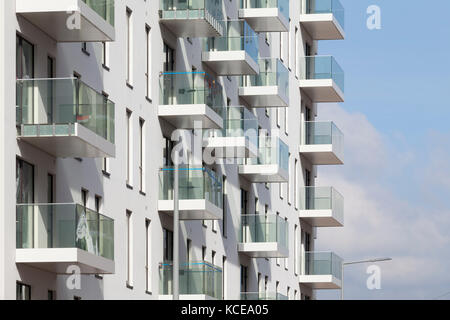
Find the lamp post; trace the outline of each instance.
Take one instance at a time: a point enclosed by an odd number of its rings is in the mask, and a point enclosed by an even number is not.
[[[341,271],[341,300],[344,300],[344,267],[347,265],[361,264],[370,263],[381,262],[386,261],[390,261],[393,259],[391,258],[376,258],[372,259],[362,260],[358,261],[342,262]]]

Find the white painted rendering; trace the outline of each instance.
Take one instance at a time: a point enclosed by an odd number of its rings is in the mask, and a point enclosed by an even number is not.
[[[253,158],[257,157],[258,148],[246,137],[208,137],[203,140],[203,145],[206,151],[211,152],[216,158]]]
[[[257,32],[289,32],[289,22],[283,14],[282,14],[278,8],[247,8],[245,9],[239,9],[239,19],[245,19],[250,26]]]
[[[341,280],[338,279],[332,275],[300,275],[299,280],[302,285],[306,285],[311,287],[313,289],[340,289],[341,287]]]
[[[299,217],[303,220],[310,225],[314,227],[343,227],[344,223],[335,213],[333,209],[327,210],[299,210]]]
[[[40,125],[32,125],[35,127],[38,134],[35,136],[18,136],[18,139],[34,146],[46,152],[55,157],[62,158],[71,158],[75,157],[88,158],[104,158],[115,157],[115,145],[88,129],[82,125],[77,123],[73,124],[69,124],[68,127],[73,129],[74,134],[62,135],[55,133],[55,126],[53,126],[53,135],[40,135],[39,130]]]
[[[336,102],[334,103],[344,102],[344,95],[343,91],[339,87],[333,79],[300,79],[299,82],[300,89],[313,101],[316,103],[329,103]]]
[[[332,13],[325,13],[321,14],[300,14],[300,23],[314,40],[340,40],[345,39],[345,34],[344,30],[340,24]]]
[[[202,61],[212,70],[218,75],[223,76],[250,75],[254,75],[259,73],[259,67],[256,61],[248,55],[248,53],[243,50],[239,51],[218,51],[202,52]]]
[[[289,100],[286,96],[281,88],[277,86],[251,86],[247,87],[239,87],[239,95],[249,106],[253,108],[274,107],[287,107],[289,104]]]
[[[80,0],[60,0],[56,1],[50,0],[42,0],[38,1],[32,0],[16,0],[16,13],[21,15],[46,33],[55,40],[59,42],[89,42],[114,41],[115,37],[115,28],[101,17],[85,3]],[[76,28],[68,29],[68,22],[72,15],[79,15],[81,20],[80,23],[80,29]]]
[[[278,11],[240,12],[236,1],[223,1],[223,10],[230,19],[244,18],[258,30],[269,29],[273,33],[259,35],[259,57],[278,58],[290,56],[289,61],[283,60],[289,70],[289,95],[284,94],[286,88],[272,87],[239,87],[239,76],[222,77],[219,70],[204,61],[201,40],[194,36],[222,36],[220,25],[205,19],[160,19],[159,4],[154,1],[115,0],[115,28],[104,21],[80,0],[9,0],[0,2],[0,202],[3,213],[0,217],[0,299],[15,299],[17,281],[32,287],[31,300],[47,299],[48,290],[56,290],[56,299],[122,299],[155,300],[171,298],[160,293],[158,265],[164,260],[164,230],[173,230],[173,201],[159,200],[159,171],[166,166],[164,148],[174,129],[193,129],[197,120],[207,129],[220,129],[224,126],[222,117],[206,105],[160,105],[160,74],[166,71],[164,44],[174,50],[174,72],[204,71],[214,76],[224,89],[224,105],[237,106],[243,105],[255,115],[262,130],[276,131],[289,148],[289,171],[277,165],[244,165],[245,158],[235,162],[208,166],[226,178],[223,210],[205,200],[181,200],[180,259],[182,263],[188,261],[187,240],[191,241],[189,260],[205,260],[223,269],[224,299],[241,299],[241,292],[259,292],[258,273],[268,277],[268,292],[274,292],[277,281],[280,294],[286,295],[289,286],[289,299],[300,299],[302,295],[315,299],[314,287],[319,288],[324,280],[320,278],[303,278],[300,265],[304,259],[305,243],[301,235],[308,233],[311,237],[309,252],[314,250],[315,228],[300,218],[293,191],[305,186],[306,169],[311,172],[313,185],[316,170],[313,163],[300,154],[303,132],[302,123],[307,107],[316,115],[318,101],[309,96],[308,89],[299,91],[300,62],[307,42],[315,54],[318,44],[300,24],[300,2],[290,1],[290,23]],[[16,125],[16,34],[34,46],[33,78],[48,78],[48,57],[55,59],[54,77],[63,78],[80,76],[83,82],[115,103],[115,144],[103,140],[79,124],[73,137],[20,137]],[[54,179],[53,201],[59,203],[82,203],[82,189],[87,191],[86,208],[95,209],[97,196],[100,206],[99,212],[114,219],[114,261],[107,261],[76,248],[16,249],[16,158],[33,165],[33,203],[49,203],[48,180],[50,174]],[[246,210],[250,213],[277,213],[289,222],[288,249],[273,243],[239,245],[242,189],[248,193]],[[214,138],[201,147],[210,147],[226,154],[231,146],[247,157],[257,156],[257,152],[245,138],[235,140]],[[60,27],[66,10],[62,4],[76,4],[82,18],[82,29],[74,35]],[[60,274],[69,263],[82,267],[81,289],[71,290],[66,285],[67,275]],[[127,50],[127,7],[132,13],[130,63],[128,71]],[[247,289],[241,288],[241,265],[248,268]],[[264,256],[285,258],[288,269],[279,267],[276,258],[260,259],[251,257]],[[219,60],[231,62],[238,59],[234,53],[223,52]],[[286,32],[290,45],[281,44],[278,31]],[[181,295],[182,299],[211,299],[207,296]],[[195,153],[188,157],[191,163],[201,161]],[[128,138],[126,109],[131,112]],[[107,57],[102,59],[103,46],[99,41],[105,41]],[[146,49],[146,30],[149,30],[149,55]],[[246,68],[257,69],[245,56]],[[222,68],[234,70],[235,66],[220,63]],[[82,41],[87,42],[86,50],[82,50]],[[210,60],[218,59],[213,51]],[[299,32],[294,32],[294,26],[299,26]],[[176,38],[189,35],[190,39]],[[103,157],[108,157],[105,168]]]
[[[300,147],[300,153],[304,156],[309,160],[311,164],[316,165],[341,165],[344,163],[344,159],[342,159],[336,151],[336,147],[331,144],[313,145],[309,145],[301,144]]]

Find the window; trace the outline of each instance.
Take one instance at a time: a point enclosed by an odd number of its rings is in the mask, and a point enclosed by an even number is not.
[[[133,45],[132,36],[133,32],[132,23],[132,11],[128,8],[126,9],[127,27],[127,31],[126,35],[127,39],[126,41],[127,49],[127,84],[131,86],[132,85],[133,69]]]
[[[289,301],[290,299],[290,288],[288,285],[287,290],[287,297]]]
[[[255,198],[255,215],[258,215],[259,213],[259,200],[256,196]]]
[[[17,158],[16,163],[16,203],[19,204],[34,203],[34,166],[28,163],[23,160]],[[17,230],[16,241],[17,248],[33,248],[33,230],[26,221],[18,221],[16,226]],[[22,208],[19,205],[18,208]]]
[[[82,42],[81,47],[81,51],[88,56],[90,56],[90,54],[87,48],[87,42]]]
[[[164,42],[164,64],[163,68],[164,72],[168,72],[175,71],[175,50],[170,47],[166,44]]]
[[[128,288],[133,288],[133,227],[132,212],[128,210],[126,212],[126,225],[127,231],[126,235],[127,247],[126,245],[127,251],[127,279],[126,284]]]
[[[298,163],[298,159],[295,159],[294,168],[294,174],[293,178],[294,182],[294,205],[296,210],[298,210],[299,206],[299,199],[298,195],[299,189],[298,190],[299,185],[298,172],[299,167],[298,169],[299,164]]]
[[[126,127],[127,133],[126,131],[127,137],[127,146],[126,144],[127,152],[127,157],[126,161],[127,165],[127,178],[126,180],[127,186],[132,187],[132,112],[129,110],[126,111],[127,122]]]
[[[87,207],[88,197],[88,191],[86,189],[82,189],[81,192],[81,200],[82,204],[85,208]]]
[[[104,68],[109,71],[109,44],[106,42],[102,42],[102,64],[103,68]]]
[[[294,228],[294,271],[295,275],[298,275],[300,271],[300,265],[299,260],[300,262],[299,256],[300,252],[299,251],[299,245],[298,247],[299,241],[299,230],[298,225],[295,225]]]
[[[226,181],[227,181],[225,176],[223,176],[223,190],[222,194],[223,200],[222,198],[223,210],[223,218],[221,224],[222,222],[222,236],[225,238],[227,238],[227,221],[228,216],[227,201],[227,194]]]
[[[150,227],[151,221],[148,219],[145,220],[146,241],[145,258],[145,262],[146,282],[146,292],[149,293],[151,292],[151,270],[150,265],[151,267],[151,238]]]
[[[174,147],[174,141],[171,140],[171,139],[164,137],[163,161],[163,165],[166,166],[173,166],[172,152]]]
[[[139,120],[139,174],[140,188],[140,192],[145,194],[146,189],[145,186],[145,120],[141,118]]]
[[[77,301],[81,301],[82,299],[82,298],[78,296],[75,296],[74,295],[73,300]]]
[[[56,300],[56,291],[52,290],[48,290],[47,299],[48,300]]]
[[[246,190],[242,189],[241,190],[241,215],[245,215],[248,214],[248,207],[247,203],[248,199],[248,192]]]
[[[16,300],[31,300],[31,286],[20,282],[17,282],[16,285]]]
[[[287,257],[285,258],[284,259],[285,269],[288,270],[289,266],[289,258]],[[288,225],[288,219],[286,216],[285,221],[285,225]],[[288,243],[289,245],[289,240]]]
[[[277,256],[276,261],[277,266],[280,266],[281,264],[281,258],[278,258]],[[279,219],[280,213],[278,212],[276,214],[277,218],[277,222]]]
[[[212,251],[211,257],[211,261],[212,265],[216,266],[214,265],[216,265],[216,260],[215,262],[216,256],[216,251]]]
[[[55,191],[54,184],[54,177],[52,174],[48,174],[47,177],[47,203],[54,203],[54,195]]]
[[[152,63],[151,48],[151,30],[150,26],[146,25],[145,29],[146,33],[146,67],[145,71],[146,85],[146,97],[151,100],[152,94],[152,90],[151,81],[150,76],[151,78],[151,67]]]
[[[224,255],[223,257],[222,262],[222,294],[223,300],[226,300],[227,286],[227,259]]]
[[[296,25],[295,29],[294,44],[294,62],[293,60],[294,65],[295,75],[298,79],[299,77],[299,70],[298,65],[299,67],[298,60],[299,59],[298,52],[298,40],[299,32],[298,34],[299,29]]]
[[[289,133],[289,115],[288,108],[284,108],[285,116],[285,134],[288,135]]]
[[[206,246],[202,246],[202,261],[206,261]]]
[[[186,260],[187,262],[191,262],[192,260],[192,241],[189,239],[187,239],[186,246]]]
[[[241,291],[242,293],[246,293],[249,291],[247,291],[248,273],[248,267],[243,265],[241,265],[241,272],[240,276],[241,282]]]
[[[16,40],[16,79],[29,79],[34,78],[34,46],[29,42],[17,35]],[[19,123],[23,122],[28,123],[33,117],[33,112],[32,108],[18,108],[17,119],[15,120]],[[16,106],[25,106],[30,102],[22,100],[24,96],[22,93],[23,89],[19,86],[16,93]]]
[[[292,188],[291,185],[292,181],[291,176],[292,171],[291,160],[291,153],[289,153],[289,158],[288,156],[289,161],[289,165],[288,169],[289,175],[289,180],[287,184],[286,183],[287,189],[287,195],[288,203],[290,206],[292,202],[291,193]]]
[[[165,262],[169,262],[173,261],[173,232],[169,230],[164,228],[163,231],[163,261]]]

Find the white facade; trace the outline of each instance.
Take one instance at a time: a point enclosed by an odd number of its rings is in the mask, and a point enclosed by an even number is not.
[[[301,23],[301,18],[313,29],[314,22],[326,24],[330,17],[308,19],[306,1],[279,1],[290,4],[288,20],[279,9],[240,9],[240,0],[219,1],[224,19],[235,20],[249,16],[249,24],[264,30],[272,28],[277,32],[258,33],[259,57],[277,59],[287,68],[288,87],[241,87],[239,75],[217,77],[205,62],[203,41],[194,35],[216,35],[210,28],[226,33],[212,17],[206,21],[185,20],[160,22],[160,3],[155,0],[87,0],[74,0],[52,1],[9,0],[0,2],[0,205],[0,299],[16,299],[18,285],[22,293],[31,288],[31,299],[46,299],[51,295],[57,299],[166,299],[171,297],[161,291],[159,267],[168,255],[164,250],[165,229],[172,231],[173,201],[160,199],[160,171],[165,165],[165,138],[169,139],[175,129],[191,129],[195,120],[209,128],[220,129],[221,118],[204,103],[168,108],[162,103],[160,74],[164,72],[206,72],[223,86],[224,105],[245,107],[255,115],[260,129],[267,130],[272,137],[278,136],[289,148],[288,168],[284,169],[280,165],[251,165],[247,162],[207,165],[225,179],[225,209],[208,201],[181,202],[180,262],[205,261],[221,270],[223,299],[236,299],[269,296],[272,292],[293,299],[315,298],[313,288],[337,288],[336,260],[319,260],[317,270],[306,262],[306,251],[314,251],[315,226],[307,223],[315,219],[307,214],[321,210],[337,210],[330,198],[302,191],[304,186],[314,186],[317,165],[342,163],[343,158],[327,160],[318,147],[319,163],[312,163],[315,150],[307,144],[335,145],[333,133],[305,132],[305,122],[315,120],[317,106],[300,85],[301,81],[312,81],[308,75],[329,79],[343,101],[343,91],[333,73],[313,72],[324,65],[305,66],[305,56],[315,56],[319,39],[312,38]],[[56,240],[42,237],[42,230],[54,230],[68,222],[63,218],[52,224],[39,214],[44,211],[54,219],[59,212],[86,212],[86,207],[114,220],[114,238],[97,240],[86,237],[82,248],[61,248]],[[288,232],[284,234],[283,224],[276,224],[277,239],[254,243],[240,243],[242,190],[247,190],[246,213],[275,217],[273,221],[287,221]],[[53,107],[59,94],[68,95],[67,101],[57,105],[85,110],[87,100],[88,117],[83,111],[75,116],[82,131],[58,133],[56,115],[49,113],[44,94]],[[16,49],[18,40],[32,46],[33,65],[17,62]],[[69,289],[67,270],[72,265],[78,266],[82,272],[80,289]],[[96,3],[113,3],[114,15],[109,7],[101,7],[114,22],[114,27],[88,6]],[[24,181],[26,174],[17,178],[16,167],[33,165],[32,181]],[[96,132],[81,125],[94,117],[104,125]],[[41,126],[15,126],[17,109],[29,123],[36,122]],[[181,292],[186,299],[211,298],[207,292],[188,294]],[[17,213],[34,216],[32,225],[18,222]],[[342,26],[332,17],[339,34],[327,34],[326,38],[339,39],[343,37]],[[74,22],[80,16],[80,29],[65,30],[64,21]],[[42,204],[22,207],[16,194],[19,189],[25,194],[22,203]],[[174,55],[174,65],[167,64],[166,45]],[[307,276],[310,271],[321,275],[318,285]],[[244,52],[244,59],[256,70],[261,69]],[[67,230],[61,227],[60,238],[75,236]],[[92,225],[108,232],[108,225],[96,222]],[[280,231],[287,237],[285,246],[279,243]],[[114,258],[106,257],[112,241]],[[15,243],[20,223],[21,245]],[[248,150],[248,141],[235,139]],[[273,237],[272,229],[265,227],[266,236]],[[47,203],[81,205],[61,207]],[[233,68],[232,73],[243,71],[250,68]],[[73,233],[79,231],[80,223],[77,219]],[[193,153],[190,158],[191,164],[199,160]],[[257,98],[246,99],[251,90]],[[112,117],[114,126],[103,121]],[[242,266],[247,267],[247,277],[243,276]],[[221,63],[228,58],[225,54],[220,54]],[[191,38],[180,38],[187,33],[194,34]],[[22,138],[29,129],[32,137]],[[77,95],[78,86],[87,87]],[[289,32],[280,32],[288,23]],[[54,130],[44,137],[45,129]],[[182,136],[191,136],[190,131],[185,131]],[[94,241],[94,249],[90,248],[89,241]],[[93,115],[92,110],[105,109]],[[50,78],[62,80],[30,80]],[[237,59],[234,52],[228,59]],[[335,5],[337,1],[323,1]]]

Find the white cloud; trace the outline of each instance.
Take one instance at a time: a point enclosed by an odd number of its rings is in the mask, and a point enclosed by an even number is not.
[[[450,189],[450,169],[448,148],[440,148],[431,154],[426,168],[422,160],[415,162],[417,150],[399,150],[377,131],[364,115],[357,113],[350,113],[336,105],[329,105],[321,111],[322,119],[332,119],[345,134],[346,154],[345,167],[319,168],[317,185],[325,186],[333,185],[345,196],[345,228],[318,228],[317,250],[331,250],[348,260],[390,256],[394,259],[383,266],[384,281],[388,284],[381,293],[384,298],[425,298],[439,295],[445,288],[445,283],[449,283],[450,275],[447,270],[450,259],[448,247],[450,243],[450,202],[443,206],[431,200],[444,186],[447,193]],[[362,298],[374,298],[373,293],[357,285],[353,289],[346,286],[346,291]],[[364,281],[365,276],[349,274],[349,284]],[[420,191],[426,182],[428,195],[422,195]],[[405,164],[411,167],[412,171],[404,171]],[[412,185],[410,181],[415,181],[420,186]]]

